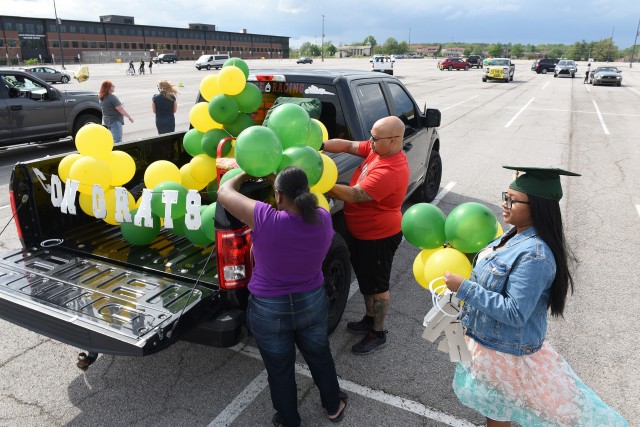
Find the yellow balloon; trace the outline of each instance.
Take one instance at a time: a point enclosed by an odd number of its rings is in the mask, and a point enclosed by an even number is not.
[[[428,289],[429,282],[426,281],[424,273],[425,269],[425,264],[430,255],[431,255],[441,248],[437,248],[433,249],[425,249],[419,252],[414,260],[413,265],[413,271],[414,277],[419,284],[426,289]]]
[[[182,177],[182,185],[189,190],[190,189],[197,190],[199,191],[203,189],[207,186],[208,182],[201,182],[194,179],[191,174],[191,164],[187,163],[180,168],[180,172]]]
[[[114,225],[119,225],[120,223],[115,219],[116,209],[116,194],[114,188],[110,188],[109,190],[105,191],[105,206],[107,211],[106,216],[103,220],[109,224]],[[135,200],[132,194],[127,190],[128,208],[130,210],[132,210],[135,204]]]
[[[64,184],[69,176],[69,172],[71,167],[75,161],[82,157],[82,155],[77,153],[73,153],[75,154],[70,154],[66,156],[62,159],[58,165],[58,176]]]
[[[111,186],[121,186],[129,182],[134,176],[136,170],[135,161],[128,153],[117,150],[112,150],[106,158],[107,163],[108,163],[112,173]]]
[[[330,212],[330,207],[328,202],[326,198],[322,193],[318,193],[311,190],[311,194],[315,195],[318,201],[318,206],[319,206]]]
[[[82,211],[88,215],[93,217],[94,216],[93,212],[92,199],[92,195],[80,193],[78,199],[79,205]]]
[[[164,160],[159,160],[150,164],[145,171],[144,176],[145,188],[152,189],[157,185],[162,182],[168,181],[175,182],[180,184],[182,177],[179,168],[171,162]]]
[[[95,184],[99,184],[104,190],[110,186],[111,178],[111,170],[107,162],[104,160],[90,156],[82,156],[82,157],[73,162],[69,171],[69,178],[81,182],[78,189],[79,193],[91,195],[92,193],[92,186]]]
[[[203,78],[200,84],[200,92],[205,100],[209,101],[218,94],[222,93],[219,85],[218,76],[214,74],[210,74]]]
[[[243,91],[246,84],[246,78],[243,71],[239,68],[235,66],[227,66],[222,68],[218,76],[218,83],[222,93],[229,95],[236,95]]]
[[[501,236],[504,232],[502,227],[499,221],[497,223],[497,232],[495,236],[495,238],[497,238]]]
[[[191,159],[190,163],[190,172],[191,176],[195,181],[208,183],[215,179],[216,175],[216,159],[211,157],[206,154],[199,154]]]
[[[471,264],[465,254],[453,248],[443,248],[437,250],[429,256],[424,267],[424,274],[427,285],[434,280],[443,276],[446,271],[469,278],[471,274],[472,268]],[[444,279],[434,281],[433,290],[444,285]],[[438,294],[446,292],[446,287],[438,289]]]
[[[189,115],[189,119],[194,128],[203,133],[205,133],[212,129],[221,129],[223,126],[212,119],[209,114],[208,107],[208,102],[199,102],[194,105],[191,109]]]
[[[75,144],[77,149],[80,154],[92,156],[101,158],[105,158],[112,149],[113,149],[114,143],[112,135],[108,129],[98,124],[92,123],[84,126],[77,132],[75,139]]]
[[[334,161],[328,156],[322,153],[320,153],[323,163],[323,171],[320,179],[311,189],[311,191],[323,194],[333,188],[337,181],[338,176],[338,172],[337,167]]]
[[[315,121],[320,127],[322,131],[322,141],[324,142],[328,140],[328,132],[324,124],[320,121],[316,119],[312,118],[311,120]]]

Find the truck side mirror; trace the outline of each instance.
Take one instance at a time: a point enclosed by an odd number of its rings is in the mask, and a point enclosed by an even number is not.
[[[429,128],[435,127],[439,127],[441,122],[441,114],[440,110],[436,109],[427,109],[426,112],[426,127]]]

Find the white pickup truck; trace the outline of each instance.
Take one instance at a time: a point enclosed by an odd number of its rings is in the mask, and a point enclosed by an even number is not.
[[[506,82],[513,81],[515,70],[515,66],[509,58],[490,58],[483,61],[484,72],[481,81],[486,82],[489,80],[500,80]]]
[[[392,57],[385,55],[374,55],[370,61],[372,64],[372,71],[383,72],[390,75],[393,75],[393,68],[394,60]]]

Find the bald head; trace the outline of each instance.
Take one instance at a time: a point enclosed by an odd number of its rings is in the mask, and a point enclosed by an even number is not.
[[[370,133],[379,141],[372,141],[372,148],[380,157],[387,157],[396,154],[402,150],[405,125],[397,116],[387,116],[376,121]]]

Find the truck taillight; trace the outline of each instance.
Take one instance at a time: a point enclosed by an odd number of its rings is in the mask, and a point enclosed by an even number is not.
[[[252,273],[251,254],[251,231],[249,227],[233,230],[216,230],[216,240],[218,267],[219,285],[221,289],[235,289],[247,286]]]
[[[13,191],[10,191],[9,194],[11,208],[16,227],[18,236],[20,240],[23,240],[23,236],[17,213],[17,208],[15,200],[15,196]]]

